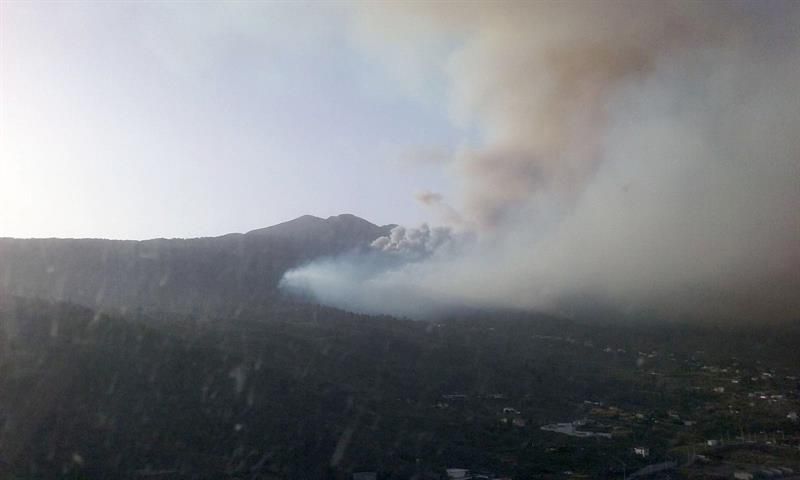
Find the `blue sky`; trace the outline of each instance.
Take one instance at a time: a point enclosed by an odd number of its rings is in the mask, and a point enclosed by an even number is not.
[[[0,236],[141,238],[206,236],[258,228],[306,214],[326,216],[350,211],[377,223],[415,224],[433,217],[413,197],[424,190],[449,192],[449,181],[442,164],[406,161],[423,151],[452,151],[469,135],[449,121],[442,76],[430,75],[411,86],[355,40],[348,9],[339,4],[223,3],[2,2],[0,22]]]

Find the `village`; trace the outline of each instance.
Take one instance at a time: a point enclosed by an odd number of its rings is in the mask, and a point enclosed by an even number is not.
[[[607,464],[602,478],[773,479],[800,479],[800,381],[800,372],[764,366],[760,361],[750,364],[734,357],[723,363],[707,363],[703,350],[680,355],[653,350],[631,352],[611,345],[598,347],[591,341],[567,337],[535,335],[533,341],[562,344],[570,348],[599,351],[617,361],[624,360],[636,367],[629,370],[643,384],[668,393],[676,403],[657,408],[639,407],[613,403],[601,398],[565,399],[574,411],[572,418],[554,418],[544,422],[528,394],[518,400],[505,393],[474,395],[458,392],[443,394],[435,406],[438,411],[457,414],[481,407],[495,412],[494,421],[540,449],[532,453],[544,471],[531,478],[597,478],[597,472],[584,471],[586,456],[573,454],[590,450],[602,452],[601,461]],[[440,477],[450,480],[485,479],[505,479],[513,477],[452,464]],[[502,457],[511,471],[525,459],[509,454]],[[572,467],[570,456],[578,458]]]

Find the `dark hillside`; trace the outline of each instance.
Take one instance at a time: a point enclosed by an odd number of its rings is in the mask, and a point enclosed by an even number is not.
[[[126,241],[91,239],[0,239],[0,293],[74,302],[94,308],[184,312],[208,315],[228,315],[244,307],[269,306],[275,302],[277,284],[285,271],[317,257],[337,254],[364,247],[377,237],[388,234],[392,226],[377,226],[352,215],[342,215],[325,219],[309,216],[245,234],[232,234],[219,237],[190,239],[158,239],[143,241]]]
[[[384,478],[406,479],[415,474],[440,475],[446,467],[463,466],[529,478],[580,467],[593,478],[617,478],[607,456],[624,456],[630,466],[644,463],[627,453],[634,444],[645,443],[659,456],[670,449],[739,430],[738,419],[729,417],[728,404],[746,409],[746,428],[800,435],[800,430],[785,420],[786,409],[798,404],[796,361],[797,332],[772,332],[769,346],[698,328],[691,332],[695,345],[707,345],[703,352],[685,352],[673,343],[681,329],[646,330],[623,326],[582,325],[542,316],[524,315],[455,319],[438,324],[352,314],[328,308],[299,304],[265,315],[244,313],[235,319],[204,320],[187,315],[121,317],[98,314],[81,306],[5,297],[0,300],[0,458],[18,478],[52,478],[70,473],[82,478],[144,478],[160,471],[163,478],[329,478],[346,479],[352,471],[375,470]],[[576,439],[538,429],[544,424],[591,418],[590,428],[614,433],[614,439]],[[772,391],[783,395],[781,402],[748,406],[747,391]],[[768,347],[782,363],[751,359]],[[701,423],[690,428],[670,418],[676,415]],[[723,382],[728,387],[724,396],[711,390]],[[524,420],[523,426],[511,426],[509,417]],[[503,413],[506,406],[520,411],[516,416]],[[740,385],[731,385],[730,377],[741,378]]]

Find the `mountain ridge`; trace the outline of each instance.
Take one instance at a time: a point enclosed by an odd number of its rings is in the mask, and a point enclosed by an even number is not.
[[[310,230],[320,230],[326,228],[351,228],[382,233],[396,226],[395,224],[391,224],[380,226],[355,215],[347,213],[323,218],[310,215],[304,215],[288,221],[283,222],[270,226],[248,231],[243,235],[281,235],[305,233]]]
[[[253,235],[273,233],[288,226],[304,225],[315,227],[319,224],[326,224],[350,222],[350,223],[388,231],[399,225],[396,224],[378,225],[356,215],[348,213],[344,213],[323,218],[308,214],[271,225],[242,232],[230,232],[217,235],[209,235],[189,237],[158,237],[139,239],[111,238],[103,237],[26,237],[0,236],[0,240],[94,240],[120,242],[144,242],[170,240],[192,240],[209,239],[247,235]]]
[[[281,298],[277,285],[286,271],[319,257],[331,256],[366,247],[377,238],[388,234],[394,225],[379,226],[352,214],[343,214],[324,219],[308,215],[272,226],[244,233],[186,239],[116,240],[96,239],[0,239],[0,293],[54,300],[66,300],[97,309],[137,309],[200,313],[223,316],[244,308],[267,308]]]

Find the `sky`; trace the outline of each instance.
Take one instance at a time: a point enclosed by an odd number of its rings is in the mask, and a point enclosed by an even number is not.
[[[24,2],[11,0],[0,4],[0,237],[91,237],[127,239],[210,236],[259,228],[307,214],[324,217],[349,212],[379,223],[418,224],[436,214],[414,197],[427,191],[449,191],[447,173],[437,158],[475,137],[468,127],[453,122],[441,92],[444,82],[434,74],[419,76],[399,75],[362,42],[350,6],[331,2],[299,3],[263,2]]]
[[[356,2],[1,2],[0,13],[0,236],[132,238],[208,236],[259,228],[307,214],[323,217],[350,212],[379,224],[397,223],[407,227],[376,243],[368,254],[322,259],[286,273],[284,285],[309,290],[320,302],[353,310],[420,316],[456,306],[503,307],[568,313],[586,305],[667,318],[797,319],[800,314],[800,94],[800,3],[792,0],[709,2],[670,0],[403,2],[365,0]]]

